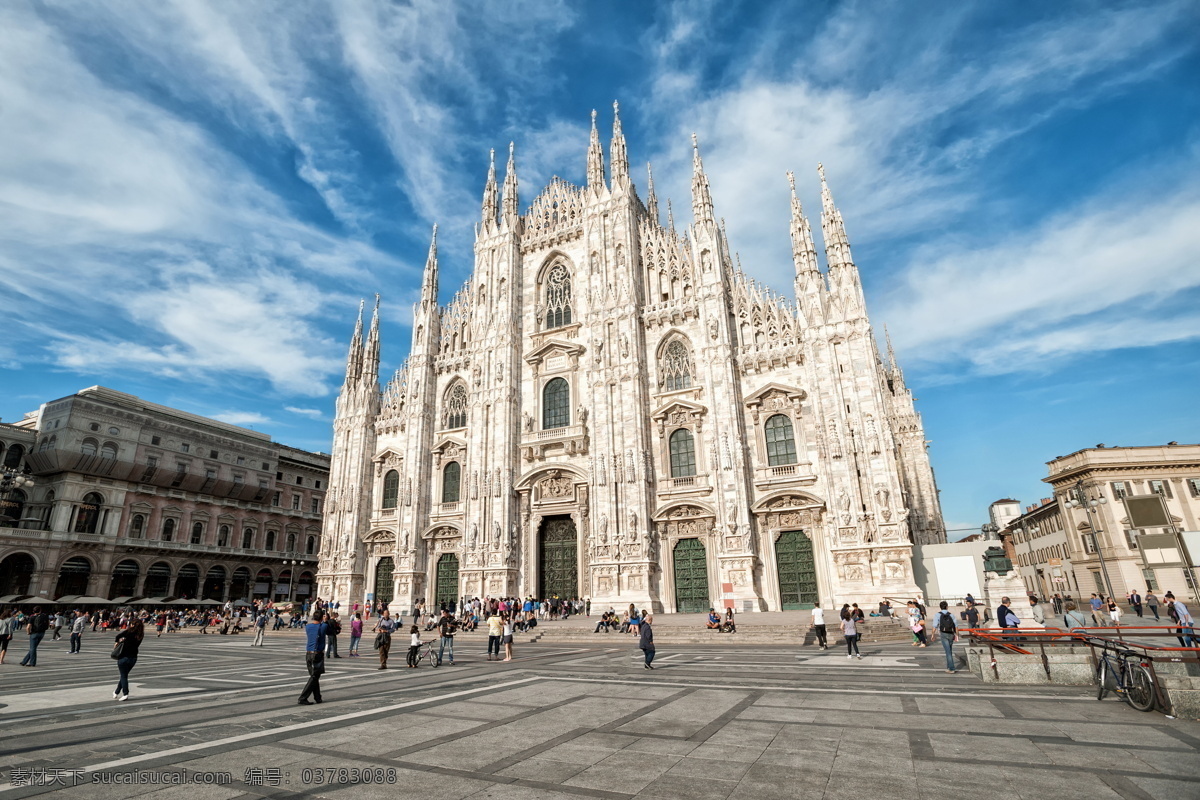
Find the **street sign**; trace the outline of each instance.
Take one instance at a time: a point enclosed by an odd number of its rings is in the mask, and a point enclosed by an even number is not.
[[[1124,501],[1131,529],[1139,529],[1172,527],[1172,521],[1167,509],[1164,498],[1156,493],[1151,495],[1125,496]]]

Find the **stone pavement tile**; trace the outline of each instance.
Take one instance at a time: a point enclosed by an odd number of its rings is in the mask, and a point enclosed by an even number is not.
[[[858,712],[868,711],[873,712],[899,713],[903,712],[902,697],[893,695],[861,695],[852,697],[851,710]]]
[[[833,752],[805,751],[795,751],[773,750],[769,747],[755,763],[760,764],[794,768],[816,775],[829,775],[833,768],[835,757]]]
[[[245,747],[228,752],[188,759],[186,754],[176,756],[171,765],[172,769],[181,768],[193,771],[231,771],[235,778],[240,778],[248,767],[285,767],[307,761],[313,758],[312,754],[287,748],[281,745],[260,745]]]
[[[667,774],[693,778],[725,780],[735,782],[741,778],[750,767],[750,762],[727,761],[714,759],[685,757],[669,770]]]
[[[753,764],[747,771],[730,796],[730,800],[768,800],[774,798],[793,800],[797,798],[822,798],[828,782],[825,778],[791,768],[767,764]],[[875,795],[882,798],[887,795]]]
[[[929,733],[928,737],[935,753],[946,756],[959,756],[990,761],[1007,762],[1030,762],[1039,763],[1044,755],[1037,745],[1024,738],[1007,737],[965,736],[957,734]],[[1087,755],[1081,751],[1078,756],[1082,758]]]
[[[571,744],[592,747],[599,747],[614,750],[622,749],[639,740],[635,737],[612,733],[594,731],[585,734],[573,740]]]
[[[425,743],[442,736],[453,735],[480,725],[477,721],[434,717],[411,713],[354,725],[336,732],[352,732],[356,736],[342,745],[331,745],[362,755],[374,756]],[[295,742],[322,748],[321,734],[301,736]]]
[[[495,784],[475,794],[469,796],[469,800],[579,800],[578,794],[555,791],[546,789],[509,784]],[[400,793],[399,797],[408,797]]]
[[[1137,728],[1134,734],[1130,727],[1119,725],[1105,725],[1061,722],[1054,724],[1060,735],[1066,735],[1077,741],[1111,743],[1121,745],[1132,743],[1143,745],[1154,745],[1173,748],[1180,746],[1179,740],[1159,731],[1142,726]],[[1128,708],[1129,715],[1138,713]],[[1131,736],[1136,734],[1136,739],[1131,740]]]
[[[675,739],[647,738],[638,738],[630,747],[642,752],[656,753],[674,755],[688,755],[702,744],[701,743]]]
[[[738,785],[736,781],[691,777],[668,772],[649,784],[638,794],[638,798],[652,798],[664,800],[679,800],[683,798],[690,800],[726,800]]]
[[[1136,777],[1130,777],[1129,780],[1157,800],[1195,800],[1200,793],[1200,789],[1195,781],[1173,780]]]
[[[485,695],[486,701],[495,704],[540,707],[577,697],[594,694],[596,690],[595,684],[573,683],[555,680],[544,680],[491,694]]]
[[[693,735],[720,717],[746,698],[746,692],[729,690],[699,690],[656,709],[622,726],[619,731],[638,734],[644,733],[672,735],[685,737]]]
[[[766,749],[766,745],[753,746],[723,745],[706,742],[691,752],[689,756],[693,758],[706,758],[718,760],[737,761],[752,763],[758,760]]]
[[[563,782],[589,767],[587,764],[558,761],[540,756],[535,756],[521,760],[506,768],[496,773],[497,775],[533,781],[558,784]]]
[[[1039,742],[1034,744],[1043,755],[1041,762],[1066,766],[1077,766],[1083,763],[1095,763],[1093,759],[1099,759],[1105,766],[1136,771],[1155,772],[1159,770],[1140,758],[1141,754],[1147,751],[1136,751],[1112,747],[1096,747],[1067,743],[1062,744]],[[1175,773],[1179,770],[1167,770]]]
[[[162,790],[163,786],[149,785],[118,785],[83,783],[77,786],[71,786],[54,791],[51,797],[66,800],[123,800],[124,798],[141,797],[150,793]],[[234,778],[242,777],[235,773]]]
[[[871,759],[872,769],[865,769],[866,764],[860,761],[860,767],[857,771],[847,772],[836,771],[830,776],[823,796],[824,800],[862,800],[862,798],[887,798],[887,800],[919,800],[918,779],[912,775],[898,775],[885,770],[876,770]]]
[[[348,784],[320,787],[307,787],[308,791],[316,790],[311,796],[330,798],[338,800],[394,800],[398,797],[427,797],[442,800],[460,800],[480,792],[495,784],[486,781],[454,775],[447,775],[433,772],[399,768],[397,783]],[[298,788],[293,780],[292,789]]]
[[[887,752],[880,753],[867,748],[846,747],[842,746],[833,760],[831,771],[833,777],[859,774],[863,771],[865,764],[869,762],[871,773],[899,778],[913,775],[915,771],[914,761],[907,758],[895,757]]]
[[[770,747],[794,747],[798,749],[811,749],[817,746],[821,742],[830,742],[835,750],[836,745],[841,739],[846,729],[841,727],[833,726],[796,724],[798,725],[785,725],[772,743]]]
[[[923,714],[942,714],[969,717],[991,717],[1000,718],[1004,715],[991,703],[984,699],[925,697],[915,697],[919,711]]]
[[[470,701],[465,701],[446,704],[427,709],[430,714],[479,720],[497,720],[506,718],[527,709],[495,704]]]
[[[590,694],[602,694],[606,697],[615,697],[641,699],[646,699],[656,701],[670,696],[679,692],[681,687],[660,687],[644,684],[635,685],[615,684],[605,684],[602,689],[593,688]]]
[[[1022,800],[1045,800],[1050,797],[1056,800],[1122,800],[1122,796],[1102,781],[1098,776],[1084,772],[1075,772],[1064,778],[1062,774],[1047,770],[1024,770],[1018,778],[1010,783]],[[1104,766],[1097,764],[1098,769]]]
[[[1169,776],[1193,779],[1200,779],[1200,756],[1194,752],[1162,752],[1151,750],[1128,751],[1129,755],[1134,757],[1140,762],[1150,765],[1149,771],[1161,773],[1165,777]],[[1121,759],[1107,762],[1115,768],[1139,769],[1135,766],[1124,767]],[[1200,786],[1197,786],[1197,795],[1200,796]]]
[[[537,755],[538,757],[587,766],[597,763],[613,755],[615,751],[609,748],[601,746],[583,746],[573,742],[550,747]]]
[[[230,786],[206,785],[188,785],[185,790],[178,787],[168,787],[143,795],[138,795],[144,800],[177,800],[181,794],[186,794],[187,800],[229,800],[244,794],[244,790],[238,787]],[[235,775],[235,779],[240,779],[241,776]]]
[[[664,774],[681,759],[676,756],[644,753],[640,754],[621,751],[603,760],[562,783],[566,785],[631,794],[639,793],[644,787]]]
[[[738,720],[754,720],[788,722],[809,723],[816,721],[819,713],[814,710],[799,708],[785,708],[754,705],[739,714]]]
[[[752,722],[736,719],[727,723],[717,732],[708,738],[707,742],[717,744],[735,744],[741,746],[769,745],[783,728],[783,724],[766,722]]]

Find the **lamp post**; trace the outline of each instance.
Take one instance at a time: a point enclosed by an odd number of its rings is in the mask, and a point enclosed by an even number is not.
[[[1107,498],[1101,494],[1091,498],[1086,498],[1084,482],[1080,478],[1073,487],[1074,495],[1065,501],[1067,506],[1071,508],[1081,508],[1089,515],[1094,515],[1088,518],[1093,547],[1097,555],[1106,589],[1106,598],[1115,598],[1098,536],[1100,506],[1107,504]]]
[[[298,570],[306,565],[306,561],[302,560],[288,559],[283,560],[284,565],[290,567],[289,595],[288,602],[295,603],[295,592],[298,576]]]
[[[5,497],[16,490],[25,489],[35,484],[34,479],[14,468],[8,467],[0,467],[0,497]],[[8,514],[3,512],[10,507],[15,507],[15,503],[11,505],[5,503],[0,514],[0,520],[9,518]],[[13,527],[20,527],[21,521],[19,513],[13,520]]]

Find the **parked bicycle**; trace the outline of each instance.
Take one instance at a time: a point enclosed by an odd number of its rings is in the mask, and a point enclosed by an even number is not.
[[[1098,700],[1102,700],[1109,691],[1113,691],[1135,709],[1142,711],[1151,711],[1155,704],[1156,694],[1153,677],[1142,655],[1130,649],[1116,649],[1106,644],[1102,645],[1097,666]]]
[[[432,667],[436,667],[440,666],[440,662],[438,658],[438,653],[432,641],[424,644],[422,649],[417,658],[418,667],[422,661],[427,661]]]

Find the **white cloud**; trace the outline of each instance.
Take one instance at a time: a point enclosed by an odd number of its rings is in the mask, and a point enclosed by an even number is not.
[[[273,421],[268,417],[256,412],[234,411],[229,411],[211,415],[213,419],[233,425],[245,426],[273,424]]]
[[[317,420],[322,420],[326,418],[325,412],[319,409],[309,408],[303,408],[291,406],[285,406],[284,410],[291,413]]]

